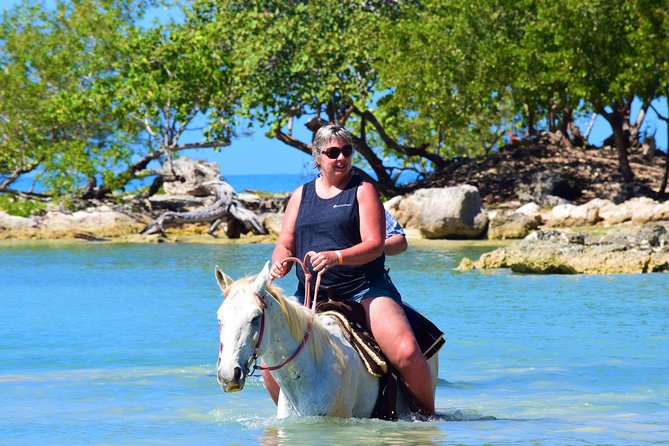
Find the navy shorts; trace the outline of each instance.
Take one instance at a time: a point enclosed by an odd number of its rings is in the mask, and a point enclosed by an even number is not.
[[[401,295],[391,280],[387,270],[375,280],[368,282],[366,287],[360,290],[351,296],[348,296],[340,300],[349,300],[357,302],[361,302],[363,299],[378,297],[386,297],[391,299],[401,305],[402,301]],[[298,288],[295,295],[300,302],[304,303],[304,295],[303,290]],[[327,298],[319,296],[319,301],[323,301]]]

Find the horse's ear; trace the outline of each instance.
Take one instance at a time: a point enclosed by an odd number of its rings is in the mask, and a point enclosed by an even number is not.
[[[256,277],[254,281],[254,287],[259,291],[264,290],[270,281],[270,274],[269,276],[270,268],[270,263],[271,262],[267,261],[262,270]]]
[[[233,279],[227,275],[217,266],[215,266],[215,274],[216,280],[220,288],[225,296],[227,290],[233,282]]]

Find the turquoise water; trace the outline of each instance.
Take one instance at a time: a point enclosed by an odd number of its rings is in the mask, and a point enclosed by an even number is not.
[[[437,407],[455,420],[425,423],[404,421],[304,419],[278,421],[272,404],[257,377],[251,377],[242,393],[224,394],[213,375],[218,350],[216,312],[221,299],[212,272],[216,263],[233,277],[257,272],[272,251],[270,245],[158,244],[68,244],[0,243],[0,444],[15,445],[132,444],[171,445],[256,444],[279,445],[310,444],[624,445],[669,444],[669,275],[563,276],[530,276],[501,271],[463,273],[453,270],[462,256],[477,257],[486,247],[461,247],[445,243],[429,244],[388,260],[392,276],[407,300],[432,318],[445,332],[449,341],[441,352]],[[284,279],[278,284],[292,291],[294,279]]]

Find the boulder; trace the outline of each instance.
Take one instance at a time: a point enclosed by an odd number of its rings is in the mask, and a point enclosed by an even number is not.
[[[536,202],[530,202],[518,208],[515,212],[525,215],[536,220],[540,223],[542,218],[541,215],[541,208]]]
[[[405,196],[399,195],[391,198],[385,202],[383,204],[384,208],[394,216],[395,216],[397,219],[396,214],[399,208],[400,203],[404,197]]]
[[[607,200],[599,200],[599,213],[603,226],[609,226],[616,225],[621,223],[630,222],[635,225],[643,225],[647,223],[661,221],[669,220],[669,201],[662,203],[657,202],[647,197],[636,197],[616,205]]]
[[[117,211],[108,206],[100,206],[100,207],[69,213],[58,211],[51,211],[41,217],[36,218],[41,232],[53,234],[63,234],[90,233],[101,236],[106,236],[135,233],[143,226],[127,214]]]
[[[525,237],[539,226],[539,222],[536,217],[532,217],[520,212],[498,212],[493,215],[489,215],[488,239],[521,239]]]
[[[220,178],[220,168],[217,163],[191,159],[187,157],[181,157],[172,161],[170,170],[170,162],[163,165],[164,190],[167,195],[187,195],[199,197],[204,196],[213,195],[213,189],[207,182],[218,181]]]
[[[270,233],[278,235],[281,231],[283,219],[283,213],[268,212],[260,215],[260,220],[264,228]]]
[[[397,204],[393,203],[392,212],[403,227],[417,229],[423,237],[430,239],[449,238],[477,238],[484,234],[488,224],[488,217],[482,206],[480,196],[477,188],[469,185],[461,185],[452,187],[420,189],[403,197]]]
[[[665,220],[669,217],[669,202],[661,203],[645,198],[634,199],[638,202],[632,206],[632,213],[631,220],[633,225],[644,225],[651,222]]]
[[[16,216],[8,214],[4,212],[0,211],[0,231],[29,231],[37,227],[37,224],[33,218]]]
[[[581,226],[594,225],[600,221],[599,210],[599,206],[590,202],[583,205],[577,206],[570,204],[564,204],[556,206],[544,216],[546,226],[551,227],[562,227]]]

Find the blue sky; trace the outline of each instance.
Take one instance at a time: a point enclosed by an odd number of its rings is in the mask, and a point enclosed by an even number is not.
[[[311,157],[274,139],[266,138],[266,128],[255,131],[249,135],[241,135],[233,140],[231,146],[221,148],[219,152],[209,150],[187,151],[184,155],[198,159],[204,159],[217,162],[221,167],[221,174],[227,175],[280,174],[303,174],[311,171]],[[658,146],[664,150],[666,146],[666,125],[658,120],[651,110],[644,126],[652,134],[655,129]],[[605,138],[610,134],[610,128],[602,117],[597,118],[589,139],[590,144],[600,145]],[[152,16],[160,21],[167,21],[180,16],[179,11],[175,9],[157,9]],[[296,123],[294,128],[295,136],[304,141],[309,141],[310,133],[303,128],[303,121]],[[20,3],[20,0],[0,0],[0,12]],[[586,116],[580,124],[585,132],[590,119]],[[661,101],[661,108],[666,116],[667,106],[666,101]],[[191,134],[191,138],[197,139],[196,135]],[[46,0],[47,5],[52,2]],[[631,115],[635,116],[636,110]]]

